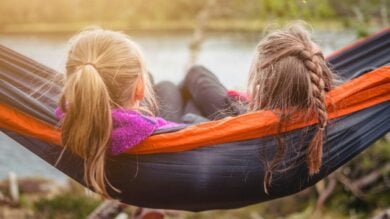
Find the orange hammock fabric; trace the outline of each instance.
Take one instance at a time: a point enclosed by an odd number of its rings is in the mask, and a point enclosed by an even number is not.
[[[137,146],[126,152],[130,154],[147,154],[184,151],[208,145],[247,140],[277,134],[276,126],[278,119],[275,114],[270,111],[260,111],[245,114],[217,121],[213,121],[191,126],[175,132],[155,135],[152,136]],[[327,94],[327,102],[329,113],[329,118],[334,119],[369,107],[390,100],[390,66],[385,66],[346,83],[334,89]],[[60,131],[59,129],[34,118],[3,103],[0,103],[0,128],[4,128],[24,135],[40,139],[51,143],[60,144]],[[308,121],[299,121],[286,125],[286,131],[289,131],[305,127],[316,123],[315,119]]]

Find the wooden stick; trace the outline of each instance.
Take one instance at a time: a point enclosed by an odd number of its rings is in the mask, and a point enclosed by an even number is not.
[[[15,173],[13,172],[9,172],[9,190],[12,202],[17,205],[19,202],[20,198],[19,193],[19,189],[17,177]]]
[[[109,219],[113,218],[123,211],[127,206],[128,205],[123,204],[118,201],[112,200],[106,200],[97,207],[87,218],[90,219]]]

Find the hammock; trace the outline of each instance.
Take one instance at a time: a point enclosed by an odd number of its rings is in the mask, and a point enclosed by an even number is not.
[[[385,65],[390,62],[390,29],[389,28],[357,42],[331,55],[328,59],[334,70],[349,81],[331,91],[327,96],[330,120],[327,130],[327,138],[324,148],[323,165],[319,173],[310,177],[304,160],[306,155],[305,150],[312,137],[316,121],[298,121],[287,125],[287,131],[284,135],[289,152],[281,163],[281,167],[290,167],[285,171],[275,171],[272,183],[267,195],[264,191],[263,184],[265,161],[275,152],[276,144],[274,137],[278,120],[273,113],[266,111],[250,113],[231,118],[204,123],[174,130],[165,130],[156,133],[141,144],[121,155],[107,158],[107,174],[111,184],[122,192],[109,191],[112,196],[124,203],[151,208],[173,209],[195,211],[236,208],[294,194],[316,183],[353,158],[390,130],[390,66]],[[0,125],[1,131],[50,164],[54,166],[62,150],[60,143],[60,132],[56,127],[58,122],[53,115],[61,85],[55,78],[61,78],[61,74],[7,48],[0,45]],[[83,184],[83,159],[66,150],[60,161],[55,167],[70,177]]]

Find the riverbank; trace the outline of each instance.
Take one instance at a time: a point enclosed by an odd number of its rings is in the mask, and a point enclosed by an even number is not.
[[[193,20],[179,20],[171,21],[146,20],[137,22],[125,21],[120,21],[102,22],[98,21],[94,22],[89,22],[43,23],[26,23],[4,24],[0,24],[0,33],[7,34],[38,34],[42,33],[53,34],[65,34],[77,32],[88,26],[98,26],[115,30],[145,32],[186,32],[193,31],[197,23]],[[216,32],[259,32],[271,26],[279,25],[280,26],[292,21],[290,20],[271,19],[263,20],[242,20],[212,19],[205,26],[205,31]],[[317,21],[313,21],[307,21],[307,23],[311,25],[317,30],[341,30],[348,28],[342,20],[323,20]]]
[[[8,204],[0,201],[0,218],[18,218],[22,219],[55,218],[63,219],[70,218],[87,218],[99,205],[103,203],[103,199],[87,190],[76,182],[70,180],[66,186],[60,186],[47,180],[30,178],[28,179],[21,179],[19,186],[21,192],[20,201],[15,204]],[[360,212],[350,208],[348,212],[341,210],[347,204],[341,205],[337,208],[331,205],[316,211],[316,190],[312,187],[301,192],[295,195],[276,200],[237,209],[229,210],[215,210],[195,213],[180,211],[163,211],[166,215],[166,219],[192,219],[213,218],[217,219],[230,218],[268,218],[301,219],[322,218],[326,219],[369,218],[383,214],[390,209],[386,208],[378,208],[369,212]],[[130,218],[137,210],[137,206],[128,206],[123,209],[122,214]],[[0,181],[0,191],[4,191],[4,186],[8,181]],[[340,198],[342,193],[334,194]]]

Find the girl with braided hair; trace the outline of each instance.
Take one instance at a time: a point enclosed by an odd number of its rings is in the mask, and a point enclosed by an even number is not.
[[[318,121],[314,136],[308,146],[306,159],[309,173],[314,174],[319,172],[321,166],[323,150],[323,143],[328,117],[325,99],[326,92],[330,90],[334,84],[335,76],[329,68],[319,48],[310,38],[309,32],[300,24],[293,24],[284,29],[275,31],[269,34],[257,45],[255,57],[252,64],[249,76],[248,92],[249,96],[249,108],[251,111],[266,110],[272,110],[279,116],[280,122],[277,128],[280,134],[283,132],[283,126],[294,118],[290,115],[304,114],[305,118],[315,117]],[[276,139],[278,142],[278,147],[270,163],[266,165],[268,170],[265,176],[264,185],[266,191],[272,180],[272,171],[282,159],[287,150],[282,137],[279,134]]]

